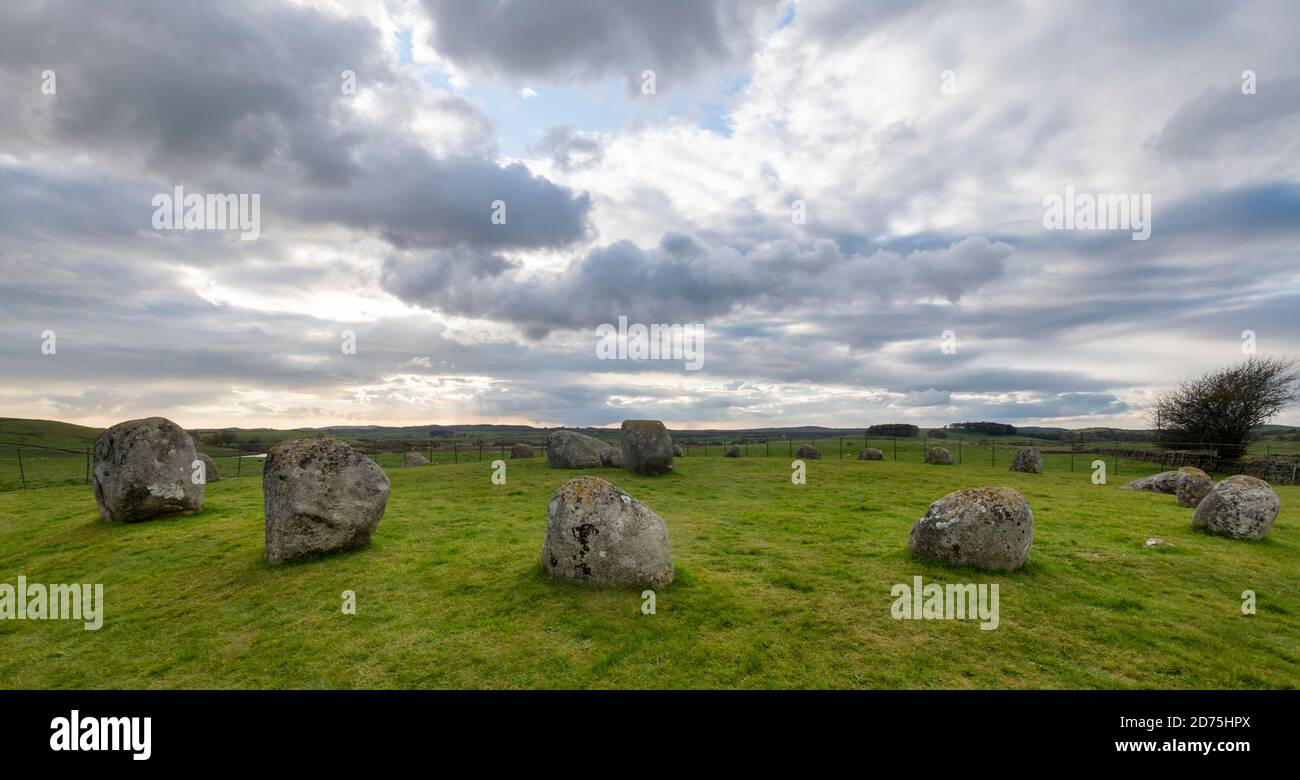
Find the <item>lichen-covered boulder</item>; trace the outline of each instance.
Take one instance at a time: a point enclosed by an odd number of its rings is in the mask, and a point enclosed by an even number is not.
[[[740,458],[741,452],[739,445],[732,444],[724,451],[724,457],[735,458]]]
[[[669,473],[673,467],[673,445],[670,435],[662,422],[655,420],[627,420],[622,423],[620,434],[620,440],[625,467],[634,473],[651,475]]]
[[[1027,447],[1017,450],[1009,470],[1015,472],[1042,474],[1043,470],[1041,454],[1037,448]]]
[[[542,550],[542,566],[551,577],[568,582],[598,585],[630,585],[662,587],[673,581],[674,573],[666,523],[649,508],[609,482],[595,477],[584,476],[570,480],[555,491],[549,504],[546,534]]]
[[[800,459],[809,460],[817,460],[821,458],[821,452],[816,446],[809,444],[804,444],[796,452],[796,457]]]
[[[1184,477],[1183,471],[1166,471],[1131,481],[1123,486],[1123,489],[1145,492],[1151,492],[1171,494],[1176,494],[1180,483]]]
[[[1196,467],[1184,467],[1178,470],[1184,475],[1179,482],[1176,492],[1177,502],[1180,506],[1196,508],[1215,486],[1211,477],[1204,471]]]
[[[204,470],[205,484],[220,481],[220,474],[218,468],[212,458],[203,453],[197,453],[197,459],[202,461],[204,465]]]
[[[105,430],[95,443],[93,453],[93,491],[101,516],[106,520],[131,523],[167,515],[196,512],[204,507],[204,481],[195,479],[194,463],[199,458],[192,439],[181,427],[166,418],[152,417],[122,422]]]
[[[511,449],[511,459],[524,459],[533,458],[535,454],[533,447],[525,443],[516,443]]]
[[[940,465],[953,465],[954,462],[952,454],[945,448],[941,447],[932,447],[926,452],[925,461],[927,464]]]
[[[883,455],[882,451],[876,448],[871,448],[867,447],[859,451],[857,458],[859,460],[883,460]]]
[[[681,457],[685,455],[684,449],[679,445],[673,444],[673,453],[674,457]]]
[[[1033,537],[1033,516],[1027,501],[1014,489],[1002,487],[968,489],[951,493],[931,504],[926,514],[915,523],[909,535],[909,549],[913,555],[952,564],[967,565],[991,570],[1008,571],[1024,566]]]
[[[406,452],[402,467],[412,467],[430,465],[430,461],[422,454],[414,451]]]
[[[623,468],[625,463],[622,449],[617,447],[610,446],[601,452],[601,462],[602,466],[617,468]]]
[[[267,455],[263,475],[265,522],[265,559],[272,564],[333,551],[361,547],[367,544],[384,514],[390,491],[389,478],[376,463],[342,441],[327,438],[290,440],[276,445]]]
[[[1235,539],[1254,540],[1263,538],[1271,528],[1280,508],[1280,499],[1267,482],[1254,477],[1243,475],[1233,475],[1219,482],[1198,505],[1192,517],[1191,524],[1210,533]]]
[[[547,439],[547,454],[548,464],[554,468],[596,468],[602,465],[601,453],[612,446],[605,442],[574,431],[560,430],[549,435]]]

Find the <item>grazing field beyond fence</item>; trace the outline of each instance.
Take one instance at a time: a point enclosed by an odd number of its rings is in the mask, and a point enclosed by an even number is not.
[[[1161,449],[1155,442],[1111,442],[1065,443],[1042,440],[955,437],[944,439],[928,437],[899,438],[862,435],[816,438],[713,437],[704,439],[681,436],[675,439],[687,457],[724,457],[728,447],[737,446],[740,458],[795,458],[801,445],[810,444],[820,449],[822,459],[855,460],[863,447],[881,449],[885,460],[922,463],[927,448],[939,446],[950,450],[956,466],[971,464],[1008,467],[1016,451],[1023,447],[1037,447],[1043,457],[1044,469],[1091,473],[1095,459],[1106,462],[1108,482],[1130,474],[1149,473],[1151,468],[1138,464],[1154,464],[1170,469],[1195,465],[1217,477],[1244,473],[1277,484],[1300,485],[1300,449],[1256,444],[1244,460],[1219,459],[1212,444],[1179,444],[1180,449]],[[90,482],[91,448],[50,447],[0,442],[0,491],[36,487]],[[510,459],[510,447],[519,440],[534,446],[537,458],[546,458],[544,438],[534,437],[500,441],[451,441],[399,439],[370,439],[351,443],[386,468],[401,467],[406,452],[419,452],[435,465]],[[198,450],[212,458],[222,479],[261,475],[263,462],[272,443],[221,446],[199,443]],[[617,447],[617,436],[600,437]]]

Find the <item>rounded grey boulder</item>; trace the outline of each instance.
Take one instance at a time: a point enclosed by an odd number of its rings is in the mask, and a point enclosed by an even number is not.
[[[735,458],[739,458],[741,453],[739,445],[735,445],[733,444],[726,449],[724,453],[724,457]]]
[[[414,451],[406,452],[402,467],[413,467],[430,465],[430,461],[422,454]]]
[[[625,420],[621,425],[620,440],[624,464],[627,469],[635,473],[649,475],[669,473],[673,467],[673,445],[670,435],[662,422],[655,420]]]
[[[1233,475],[1219,482],[1198,505],[1190,521],[1193,527],[1202,528],[1209,533],[1235,539],[1256,540],[1263,538],[1271,528],[1280,508],[1280,499],[1268,483],[1255,477],[1243,475]]]
[[[325,552],[362,547],[367,544],[384,513],[390,492],[390,480],[378,465],[345,443],[334,439],[300,439],[280,443],[271,449],[264,466],[263,481],[265,516],[265,559],[271,563],[303,558]]]
[[[953,465],[954,461],[950,452],[946,449],[942,447],[932,447],[926,452],[925,461],[927,464],[940,465]]]
[[[821,458],[821,454],[819,449],[813,445],[809,444],[804,444],[796,452],[796,457],[800,459],[806,459],[817,460]]]
[[[876,448],[865,448],[860,450],[857,457],[858,460],[883,460],[883,455],[882,451]]]
[[[1042,474],[1043,470],[1041,455],[1037,448],[1030,447],[1026,447],[1018,450],[1015,455],[1009,470],[1015,472]]]
[[[124,421],[105,430],[95,443],[93,453],[93,492],[102,517],[108,521],[136,522],[172,514],[197,512],[204,507],[204,486],[201,480],[196,483],[193,463],[199,459],[191,437],[172,421],[160,417]]]
[[[1183,472],[1177,471],[1166,471],[1132,481],[1124,485],[1122,489],[1146,492],[1176,494],[1179,486],[1184,476]]]
[[[547,441],[547,459],[550,466],[556,468],[596,468],[602,465],[601,453],[612,445],[589,436],[572,431],[560,430],[549,435]]]
[[[535,454],[533,447],[525,443],[516,443],[511,449],[511,459],[524,459],[533,458]]]
[[[196,458],[204,463],[204,468],[205,484],[220,481],[220,476],[218,468],[212,458],[203,453],[198,453]]]
[[[542,561],[545,572],[557,579],[581,584],[665,586],[672,581],[674,574],[666,523],[649,508],[606,480],[584,476],[570,480],[555,491],[549,504],[546,534],[542,550]]]
[[[624,464],[624,458],[623,451],[619,448],[611,446],[601,452],[601,464],[606,467],[623,468]]]
[[[1208,474],[1199,468],[1195,467],[1184,467],[1179,470],[1184,476],[1180,479],[1176,493],[1177,502],[1180,506],[1196,508],[1214,487],[1214,482]]]
[[[681,457],[685,455],[683,448],[679,445],[674,444],[672,449],[674,457]]]
[[[992,570],[1011,571],[1024,566],[1033,537],[1033,517],[1029,505],[1020,493],[1010,488],[970,488],[952,493],[931,504],[927,513],[914,524],[909,535],[909,549],[913,555],[947,563],[972,566]]]

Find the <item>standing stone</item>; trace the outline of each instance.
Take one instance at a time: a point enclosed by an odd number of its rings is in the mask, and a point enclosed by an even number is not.
[[[547,529],[542,552],[543,568],[555,579],[582,584],[665,587],[675,577],[666,525],[662,519],[642,503],[603,479],[584,476],[569,481],[555,491],[548,507]]]
[[[622,449],[611,446],[601,451],[601,460],[602,466],[617,468],[623,468],[624,464],[624,457]]]
[[[601,453],[612,445],[589,436],[574,431],[560,430],[549,435],[547,441],[547,454],[548,464],[554,468],[596,468],[602,465]]]
[[[726,449],[724,453],[724,457],[735,458],[740,458],[740,446],[733,444]]]
[[[172,421],[160,417],[124,421],[105,430],[95,443],[93,453],[93,491],[101,515],[105,520],[131,523],[171,514],[197,512],[204,507],[204,485],[193,481],[193,462],[199,459],[191,437]]]
[[[403,463],[403,467],[413,467],[430,465],[430,461],[422,454],[418,452],[410,451],[405,454],[405,458]]]
[[[809,444],[804,444],[796,451],[796,455],[799,459],[812,460],[817,460],[821,458],[821,454],[819,449],[813,445]]]
[[[1263,538],[1269,531],[1280,509],[1280,499],[1267,482],[1254,477],[1243,475],[1233,475],[1219,482],[1198,505],[1190,521],[1193,527],[1202,528],[1209,533],[1235,539],[1256,540]]]
[[[909,535],[909,547],[913,555],[949,563],[1005,571],[1017,570],[1025,564],[1033,535],[1033,517],[1029,505],[1020,493],[1010,488],[970,488],[952,493],[931,504],[927,513],[914,524]]]
[[[882,451],[876,448],[863,448],[858,454],[858,460],[883,460],[883,455]]]
[[[927,464],[940,465],[953,465],[954,461],[950,452],[946,449],[942,447],[932,447],[927,451],[925,459]]]
[[[357,548],[366,545],[384,514],[390,491],[390,479],[376,463],[343,442],[328,438],[284,441],[272,448],[266,459],[263,476],[265,519],[265,559],[272,564],[336,550]]]
[[[1215,486],[1211,477],[1204,471],[1196,467],[1183,467],[1179,471],[1184,475],[1179,482],[1176,494],[1179,506],[1196,508]]]
[[[673,467],[673,445],[670,435],[662,422],[654,420],[627,420],[622,423],[620,437],[624,464],[627,469],[635,473],[652,475],[669,473]]]
[[[511,450],[511,459],[526,459],[534,457],[534,449],[529,444],[523,443],[516,443]]]
[[[212,458],[203,453],[198,453],[196,457],[204,463],[205,475],[205,483],[211,483],[220,481],[220,476],[218,468]]]
[[[1017,472],[1041,474],[1043,469],[1041,456],[1038,448],[1026,447],[1018,450],[1015,455],[1010,467],[1010,471]]]

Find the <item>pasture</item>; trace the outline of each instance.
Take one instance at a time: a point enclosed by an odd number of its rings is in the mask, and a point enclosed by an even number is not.
[[[89,486],[71,485],[0,492],[0,582],[103,583],[106,603],[102,629],[86,632],[78,621],[0,621],[0,680],[9,688],[700,688],[1293,688],[1300,684],[1300,488],[1278,486],[1283,508],[1269,536],[1260,542],[1234,541],[1194,532],[1172,496],[1122,491],[1120,484],[1155,468],[1131,463],[1107,485],[1093,485],[1085,463],[1072,472],[1059,456],[1048,457],[1045,475],[1017,474],[970,458],[960,467],[925,466],[916,458],[870,462],[831,459],[808,462],[808,484],[792,485],[789,458],[683,457],[668,477],[643,477],[612,469],[592,470],[644,502],[668,523],[677,580],[656,594],[656,614],[643,614],[641,589],[589,589],[548,580],[539,561],[549,497],[565,480],[589,472],[552,470],[543,458],[509,462],[507,485],[492,485],[486,459],[403,469],[380,457],[393,482],[387,512],[367,549],[277,567],[264,564],[261,479],[247,477],[210,484],[203,512],[125,526],[100,520]],[[1022,491],[1034,511],[1035,535],[1027,566],[1002,575],[911,559],[907,531],[930,503],[955,489],[1004,484]],[[893,620],[891,588],[918,575],[937,583],[997,583],[1001,590],[999,627],[987,632],[968,620]],[[1242,615],[1242,591],[1256,592],[1257,614]],[[356,615],[341,612],[341,593],[356,592]],[[1173,546],[1146,548],[1153,535]]]

